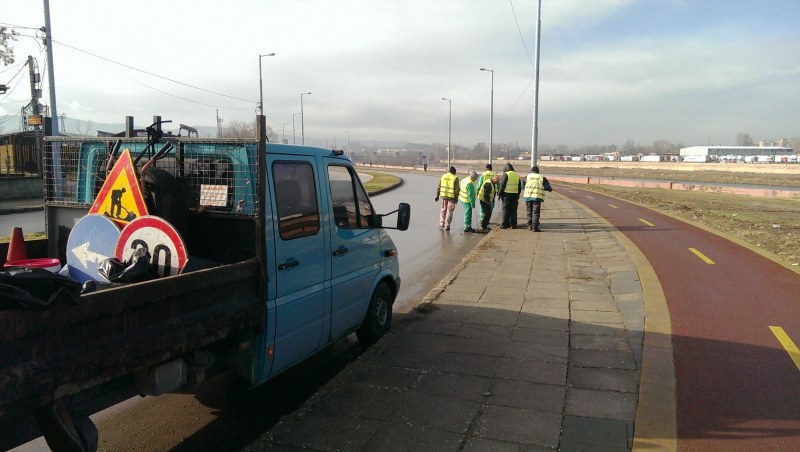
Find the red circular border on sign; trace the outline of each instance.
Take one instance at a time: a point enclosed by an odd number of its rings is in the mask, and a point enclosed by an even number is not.
[[[172,242],[178,254],[178,272],[182,271],[188,259],[184,243],[177,231],[172,225],[162,218],[154,216],[143,216],[133,220],[124,227],[120,234],[115,251],[116,258],[121,261],[126,242],[134,232],[146,227],[154,228],[164,233]]]

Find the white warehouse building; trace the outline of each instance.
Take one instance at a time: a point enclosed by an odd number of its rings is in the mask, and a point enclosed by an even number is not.
[[[780,146],[692,146],[687,148],[681,148],[680,159],[683,162],[744,162],[748,163],[752,162],[765,163],[797,163],[798,156],[794,155],[791,148]]]
[[[684,158],[688,156],[705,156],[712,160],[716,160],[723,157],[730,156],[736,157],[755,156],[788,156],[793,154],[792,148],[786,147],[779,147],[769,146],[765,147],[753,146],[693,146],[680,149],[680,156]]]

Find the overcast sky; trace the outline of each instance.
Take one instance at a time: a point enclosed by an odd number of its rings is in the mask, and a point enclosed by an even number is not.
[[[448,103],[440,98],[452,98],[452,141],[467,146],[489,141],[492,74],[478,69],[494,69],[494,142],[530,147],[533,111],[536,0],[230,0],[223,2],[200,0],[138,1],[50,0],[58,112],[66,116],[100,123],[121,122],[126,115],[134,115],[137,126],[146,126],[153,115],[194,126],[215,126],[217,109],[225,124],[232,120],[252,121],[259,99],[259,54],[276,53],[262,59],[264,108],[270,126],[291,139],[293,113],[300,113],[300,92],[312,92],[303,97],[306,144],[342,143],[349,139],[447,143],[448,133]],[[542,0],[539,106],[539,144],[622,144],[629,139],[646,146],[659,139],[687,145],[734,144],[738,132],[749,133],[756,141],[800,136],[800,0]],[[46,75],[45,51],[33,37],[44,22],[42,0],[3,0],[0,24],[16,28],[22,35],[14,45],[17,64],[0,68],[0,81],[15,88],[0,98],[0,115],[15,114],[30,98],[26,68],[15,78],[20,63],[32,54]],[[0,125],[4,132],[12,131],[18,120]],[[296,134],[300,137],[300,115],[295,116]],[[50,104],[45,82],[43,103]]]

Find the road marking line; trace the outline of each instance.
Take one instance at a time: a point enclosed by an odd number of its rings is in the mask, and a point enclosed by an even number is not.
[[[654,227],[655,225],[645,220],[640,218],[639,221],[647,225],[648,226]]]
[[[596,199],[591,196],[586,195],[587,198],[592,199]]]
[[[770,329],[776,337],[779,342],[787,352],[792,360],[800,371],[800,350],[782,328],[777,326],[769,326]]]
[[[607,204],[611,207],[617,209],[618,207],[612,204]]]
[[[708,264],[715,264],[715,262],[696,249],[690,247],[689,250],[702,260]]]

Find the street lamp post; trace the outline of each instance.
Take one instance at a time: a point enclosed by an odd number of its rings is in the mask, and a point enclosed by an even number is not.
[[[261,60],[262,62],[262,57],[267,56],[274,56],[276,53],[270,53],[266,54],[259,54],[259,85],[260,91],[259,110],[259,114],[262,115],[264,114],[263,109],[263,90],[262,71],[262,67]]]
[[[451,140],[452,118],[452,99],[443,97],[441,100],[448,101],[449,105],[449,110],[448,133],[448,138],[447,159],[447,164],[448,170],[451,165]]]
[[[493,84],[494,74],[492,69],[480,68],[480,71],[487,71],[491,73],[491,92],[490,115],[490,133],[489,154],[489,163],[492,164],[492,157],[493,135]]]
[[[536,166],[538,159],[538,124],[539,114],[538,110],[539,88],[539,75],[540,67],[539,63],[540,57],[541,18],[541,0],[538,0],[537,5],[536,39],[535,52],[535,79],[533,117],[532,143],[531,156],[531,166]]]
[[[293,113],[292,116],[292,123],[293,129],[292,127],[293,139],[293,144],[296,144],[295,124],[295,116],[300,114],[299,112],[297,113]]]
[[[283,123],[282,126],[282,144],[286,144],[285,135],[285,125],[287,125],[290,123]]]
[[[352,156],[349,155],[350,143],[350,135],[349,131],[345,131],[345,132],[347,136],[347,144],[345,152],[345,155],[347,155],[351,157],[352,160]]]
[[[301,113],[300,111],[301,119],[301,144],[304,145],[304,119],[303,100],[303,96],[305,95],[309,95],[312,93],[310,92],[300,93],[301,107]]]

